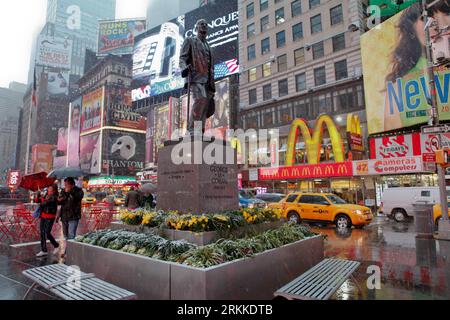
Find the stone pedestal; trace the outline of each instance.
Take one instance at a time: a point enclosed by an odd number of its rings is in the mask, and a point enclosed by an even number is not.
[[[177,210],[183,213],[201,214],[208,212],[220,212],[226,210],[239,209],[238,190],[238,170],[235,150],[227,143],[221,140],[205,141],[200,138],[192,138],[191,142],[184,140],[176,143],[172,142],[166,143],[166,146],[159,151],[158,160],[158,193],[157,204],[159,209],[166,210]]]

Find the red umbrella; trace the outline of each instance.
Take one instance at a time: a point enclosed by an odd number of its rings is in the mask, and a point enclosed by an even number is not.
[[[19,185],[19,187],[25,189],[33,191],[37,191],[48,187],[54,184],[56,180],[55,178],[48,178],[46,172],[42,172],[40,173],[23,176]]]

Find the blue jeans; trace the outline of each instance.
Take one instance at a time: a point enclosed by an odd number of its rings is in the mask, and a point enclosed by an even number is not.
[[[62,221],[63,233],[66,240],[70,240],[75,239],[77,233],[78,223],[79,225],[79,220],[73,220],[69,221]]]

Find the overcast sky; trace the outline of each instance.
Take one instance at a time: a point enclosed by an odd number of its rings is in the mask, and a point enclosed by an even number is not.
[[[0,0],[0,37],[2,44],[0,52],[0,87],[7,87],[10,82],[14,81],[26,83],[28,77],[29,59],[30,61],[32,43],[36,35],[43,26],[45,22],[47,0]],[[117,0],[117,18],[122,18],[145,17],[148,0]]]

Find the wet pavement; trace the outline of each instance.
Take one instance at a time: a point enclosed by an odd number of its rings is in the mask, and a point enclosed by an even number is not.
[[[432,300],[450,299],[450,242],[438,242],[433,239],[416,238],[413,222],[399,224],[384,218],[376,218],[371,225],[362,230],[355,229],[342,231],[338,231],[332,226],[313,226],[314,230],[326,235],[325,253],[326,257],[330,257],[361,261],[361,266],[354,274],[361,291],[357,287],[350,279],[338,290],[332,299],[345,300],[384,300],[388,299],[403,300]],[[11,258],[6,251],[4,246],[0,246],[0,300],[21,299],[31,284],[21,273],[25,269],[48,264],[62,262],[59,258],[50,256],[40,260],[33,257],[33,249],[24,257]],[[367,274],[367,270],[374,270],[379,271],[380,289],[369,289],[367,283],[368,277],[374,273]],[[52,294],[41,289],[37,289],[30,295],[28,299],[39,300],[57,299]],[[377,284],[370,280],[369,284]]]
[[[414,222],[400,224],[383,217],[379,217],[369,226],[362,230],[355,229],[340,231],[332,227],[315,227],[314,230],[326,235],[325,256],[353,260],[361,262],[361,266],[354,274],[357,281],[362,290],[359,294],[357,288],[350,279],[340,288],[333,298],[341,300],[354,300],[358,299],[369,300],[431,300],[450,299],[450,241],[440,242],[433,239],[416,237]],[[378,271],[380,282],[379,289],[369,289],[367,283],[374,284],[373,277],[369,277],[374,274],[374,270]]]

